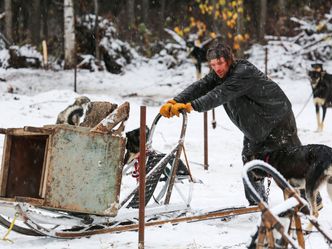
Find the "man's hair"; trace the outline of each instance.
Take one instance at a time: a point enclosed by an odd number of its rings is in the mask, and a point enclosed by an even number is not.
[[[232,51],[230,47],[229,46],[224,44],[217,41],[218,42],[213,43],[208,50],[206,55],[207,61],[210,61],[214,59],[218,59],[222,57],[230,64],[232,64],[234,60],[234,56]]]

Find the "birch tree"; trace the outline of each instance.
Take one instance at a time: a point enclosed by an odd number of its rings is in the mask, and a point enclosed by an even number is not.
[[[76,62],[76,57],[75,59],[76,54],[75,45],[75,26],[74,7],[73,0],[64,0],[64,45],[65,69],[73,68],[75,66]]]
[[[12,4],[12,0],[5,0],[5,6],[4,4],[5,10],[5,35],[8,41],[11,43],[13,42],[13,19]]]

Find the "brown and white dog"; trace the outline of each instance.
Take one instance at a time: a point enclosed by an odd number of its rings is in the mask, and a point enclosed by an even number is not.
[[[292,186],[296,188],[304,188],[306,193],[306,198],[311,206],[311,211],[314,216],[318,217],[318,210],[316,201],[319,188],[322,184],[326,182],[330,199],[332,200],[332,148],[325,145],[313,144],[287,147],[269,152],[256,155],[257,159],[263,160],[279,171]],[[262,171],[258,170],[254,172],[256,177],[267,176]]]
[[[322,64],[312,64],[312,70],[308,74],[310,78],[311,85],[313,93],[314,102],[316,110],[317,126],[317,131],[321,132],[324,127],[324,121],[326,114],[327,108],[332,106],[332,75],[323,70]],[[322,108],[322,119],[320,116],[320,108]]]

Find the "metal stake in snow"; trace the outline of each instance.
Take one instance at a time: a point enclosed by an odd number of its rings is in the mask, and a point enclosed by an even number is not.
[[[208,164],[208,117],[207,112],[204,112],[204,126],[203,124],[204,128],[204,169],[207,170],[208,170],[209,165]]]
[[[269,48],[265,47],[265,75],[267,75],[268,71],[268,49]]]
[[[144,247],[144,240],[145,218],[145,180],[146,170],[145,166],[146,156],[146,150],[145,146],[146,142],[146,106],[141,106],[140,109],[140,153],[139,158],[140,156],[139,164],[140,162],[139,169],[139,238],[138,249],[143,249]]]

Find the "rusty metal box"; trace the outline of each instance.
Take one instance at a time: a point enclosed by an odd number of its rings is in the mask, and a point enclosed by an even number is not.
[[[9,129],[1,129],[5,136],[1,171],[0,176],[0,194],[1,198],[24,201],[43,207],[73,212],[115,216],[118,208],[125,144],[125,138],[120,136],[90,132],[89,128],[66,125],[53,125],[40,128],[36,127],[29,127]]]

